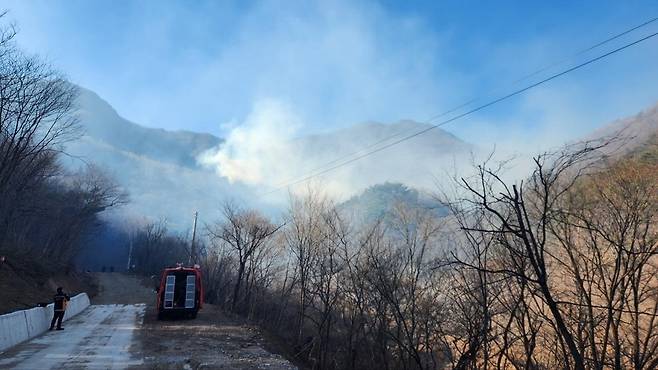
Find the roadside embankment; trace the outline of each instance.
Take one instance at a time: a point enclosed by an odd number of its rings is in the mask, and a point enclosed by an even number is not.
[[[38,307],[30,309],[12,312],[4,315],[0,315],[0,351],[3,351],[15,345],[39,335],[48,330],[53,314],[53,305],[52,303],[44,307]],[[88,307],[90,303],[89,298],[86,293],[81,293],[71,298],[67,308],[64,320],[68,320],[81,312]]]
[[[53,267],[39,261],[34,261],[25,257],[21,258],[8,256],[5,262],[0,262],[0,314],[10,313],[15,311],[33,308],[39,303],[50,303],[57,287],[63,287],[65,292],[72,296],[83,292],[93,299],[99,288],[93,274],[59,267]]]

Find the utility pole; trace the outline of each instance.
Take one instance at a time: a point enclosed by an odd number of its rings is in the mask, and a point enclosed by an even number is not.
[[[197,223],[198,213],[198,211],[195,211],[194,215],[193,232],[192,239],[191,243],[190,258],[189,264],[191,265],[194,263],[195,265],[197,261],[196,259],[195,240]]]
[[[129,253],[128,258],[126,271],[129,272],[130,272],[131,267],[131,263],[133,248],[133,232],[131,231],[129,235]]]

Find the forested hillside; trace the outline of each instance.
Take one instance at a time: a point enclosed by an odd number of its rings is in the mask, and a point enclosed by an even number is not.
[[[167,220],[168,227],[179,232],[190,230],[193,212],[198,211],[203,219],[209,222],[219,216],[218,205],[225,199],[239,199],[274,215],[286,205],[285,192],[277,192],[265,198],[261,194],[312,169],[318,169],[370,146],[387,143],[400,137],[402,133],[422,130],[428,128],[427,124],[407,120],[387,124],[371,122],[351,125],[336,130],[290,138],[274,135],[261,138],[247,136],[241,144],[254,150],[249,156],[240,155],[244,149],[211,134],[149,128],[123,118],[110,104],[92,91],[79,87],[75,105],[80,135],[76,140],[67,142],[63,149],[68,155],[61,158],[65,168],[74,172],[92,162],[110,175],[130,194],[130,202],[122,207],[116,218],[134,222]],[[347,199],[371,186],[389,181],[400,182],[416,188],[426,188],[433,185],[434,177],[446,168],[434,169],[436,163],[446,163],[448,167],[467,158],[475,147],[441,129],[437,129],[409,143],[367,160],[355,167],[343,172],[331,183],[336,185],[333,193]],[[238,176],[234,178],[220,175],[221,171],[233,164],[252,163],[259,168],[255,172],[264,182],[253,184]],[[209,159],[218,153],[229,162],[220,165]],[[417,168],[409,168],[408,162],[417,163]],[[270,147],[280,148],[280,151],[266,149]],[[238,175],[246,175],[246,171],[238,171]]]
[[[95,287],[88,270],[103,271],[109,290],[127,280],[136,285],[155,283],[165,267],[181,266],[159,286],[160,312],[149,307],[148,341],[165,364],[173,353],[190,350],[219,358],[217,341],[237,347],[229,334],[242,320],[261,327],[300,368],[325,370],[626,369],[658,369],[658,105],[550,151],[523,154],[527,169],[493,153],[482,161],[471,155],[476,147],[443,130],[443,125],[477,112],[486,121],[485,110],[658,34],[641,39],[486,103],[471,99],[434,124],[409,120],[330,127],[317,134],[287,128],[298,125],[297,115],[274,104],[263,112],[244,113],[246,121],[222,139],[209,134],[148,128],[125,119],[99,96],[68,81],[62,73],[41,58],[23,52],[16,44],[14,27],[0,27],[0,313],[31,306],[51,298],[52,289],[64,284],[71,293],[84,290],[93,295]],[[131,331],[144,323],[144,304],[123,313],[129,320],[109,320],[103,325],[119,336],[122,344],[111,344],[116,352],[131,346]],[[219,318],[232,318],[221,335],[214,320],[165,323],[155,321],[174,311],[194,319],[203,300]],[[526,126],[539,113],[524,107],[521,124],[499,125],[507,130]],[[158,335],[182,336],[164,351]],[[104,323],[118,305],[89,318]],[[590,51],[657,20],[653,20],[584,51]],[[452,165],[460,169],[438,181],[436,175]],[[107,303],[119,303],[123,288],[107,296]],[[140,285],[140,300],[150,299],[151,289]],[[70,359],[86,361],[87,352],[75,350]],[[194,340],[210,332],[213,339],[200,345]],[[495,121],[509,112],[502,109],[487,118]],[[89,343],[111,343],[104,333]],[[350,76],[362,75],[376,58],[368,58],[365,68]],[[385,68],[375,80],[398,70]],[[183,366],[205,366],[186,358]],[[417,61],[399,71],[417,69]],[[234,352],[261,351],[255,346]],[[537,74],[561,67],[559,62]],[[256,334],[242,343],[256,342]],[[93,352],[96,344],[82,347]]]
[[[654,323],[658,316],[658,295],[655,291],[658,244],[658,166],[652,158],[655,142],[650,140],[626,149],[623,157],[610,158],[609,146],[624,140],[617,136],[572,145],[535,157],[535,166],[524,182],[504,182],[498,164],[486,162],[474,169],[476,175],[455,184],[454,193],[436,195],[451,212],[446,218],[413,200],[386,207],[377,203],[383,198],[417,199],[412,190],[391,184],[365,192],[361,201],[377,215],[364,223],[317,191],[293,199],[284,221],[278,224],[255,211],[231,203],[224,206],[224,218],[207,229],[211,242],[202,263],[207,274],[208,299],[258,322],[295,345],[294,355],[317,369],[442,368],[549,368],[567,366],[583,370],[608,367],[650,369],[658,365],[658,339]]]
[[[51,293],[52,284],[46,284],[49,279],[65,275],[72,271],[73,263],[77,255],[84,247],[83,238],[93,232],[102,222],[98,214],[123,202],[124,194],[116,183],[95,166],[88,166],[76,172],[67,171],[58,164],[63,155],[62,148],[65,143],[76,139],[79,134],[74,102],[78,93],[77,88],[65,80],[59,72],[38,58],[24,54],[12,43],[15,33],[13,27],[2,27],[0,31],[0,249],[2,276],[2,292],[15,297],[4,296],[2,300],[5,304],[20,296],[13,304],[18,307],[37,304],[27,298],[33,295],[29,290],[41,287]],[[17,286],[26,291],[16,291]],[[3,310],[11,308],[3,305]]]

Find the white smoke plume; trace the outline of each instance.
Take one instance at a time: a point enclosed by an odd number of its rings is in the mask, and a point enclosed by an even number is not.
[[[214,168],[219,175],[228,179],[231,183],[240,182],[251,185],[273,184],[287,180],[286,176],[290,176],[291,172],[289,168],[293,157],[290,149],[289,142],[302,126],[301,121],[288,105],[273,99],[265,99],[256,103],[252,112],[241,125],[232,129],[223,143],[219,147],[201,154],[198,161],[202,164]]]
[[[232,183],[250,184],[258,193],[266,193],[271,190],[280,190],[279,195],[306,190],[309,182],[299,180],[313,174],[311,185],[321,187],[324,192],[337,199],[344,199],[372,185],[388,181],[405,183],[412,186],[430,188],[434,186],[437,176],[454,167],[457,161],[461,167],[472,147],[448,133],[439,129],[343,166],[345,162],[366,152],[365,148],[373,149],[427,126],[413,121],[402,121],[394,124],[366,123],[315,135],[304,134],[305,128],[303,121],[289,105],[273,99],[266,99],[258,102],[243,123],[236,125],[218,147],[201,154],[198,159],[201,164],[212,169]],[[324,174],[322,169],[332,169]],[[275,196],[270,200],[282,199]],[[381,143],[375,146],[371,143]]]

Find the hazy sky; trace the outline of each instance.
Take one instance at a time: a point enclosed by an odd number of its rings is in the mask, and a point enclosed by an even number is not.
[[[11,11],[6,18],[15,21],[20,30],[18,42],[26,50],[44,55],[75,82],[98,93],[128,119],[147,126],[202,131],[223,135],[246,120],[263,101],[277,102],[293,112],[301,127],[296,134],[327,129],[369,120],[388,122],[406,118],[422,121],[470,99],[491,96],[510,90],[514,80],[556,61],[569,60],[548,72],[553,72],[603,52],[639,36],[658,31],[658,22],[600,49],[571,59],[574,53],[623,30],[658,16],[658,1],[449,1],[237,1],[1,0],[0,7]],[[534,143],[529,138],[551,142],[587,132],[600,123],[636,112],[658,100],[658,37],[527,94],[446,127],[449,131],[475,142],[518,140],[520,144]]]

